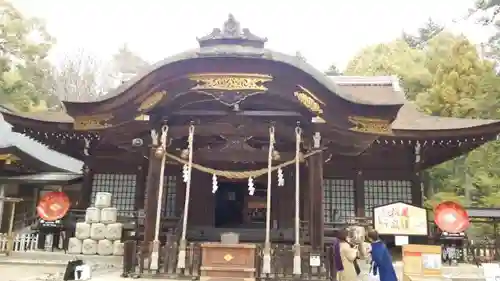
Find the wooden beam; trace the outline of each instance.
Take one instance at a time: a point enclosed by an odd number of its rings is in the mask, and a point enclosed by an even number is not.
[[[207,149],[203,149],[193,152],[194,162],[204,162],[208,161],[229,162],[268,162],[268,150],[263,150],[247,151],[241,150],[211,151]],[[280,159],[275,161],[276,163],[280,163],[291,160],[295,158],[295,152],[279,152]]]
[[[224,116],[233,114],[238,116],[261,117],[298,117],[302,118],[303,116],[299,112],[291,111],[282,111],[260,110],[231,111],[209,110],[180,110],[172,113],[172,115],[177,116]]]
[[[210,123],[208,124],[204,124],[196,125],[195,130],[195,135],[204,136],[212,136],[216,135],[229,136],[243,136],[264,137],[269,138],[269,127],[262,124],[256,124],[250,123],[242,124],[218,123]],[[277,138],[291,139],[295,140],[295,128],[293,127],[280,124],[275,124],[275,133]],[[188,136],[189,129],[189,125],[177,125],[169,127],[169,136],[173,136],[175,138]]]

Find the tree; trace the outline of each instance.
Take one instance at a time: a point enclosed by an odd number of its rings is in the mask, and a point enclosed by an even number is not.
[[[425,66],[425,53],[421,50],[411,48],[404,40],[398,40],[387,43],[382,43],[367,47],[357,54],[347,65],[344,74],[349,75],[366,75],[370,76],[383,75],[397,75],[401,80],[401,84],[404,89],[409,99],[413,100],[418,93],[430,85],[432,78]]]
[[[60,100],[86,102],[95,100],[111,88],[111,74],[104,64],[95,57],[83,50],[79,50],[76,52],[68,55],[57,65],[52,68],[52,81],[49,86],[52,93]]]
[[[479,107],[482,99],[488,94],[483,91],[483,76],[490,75],[494,73],[491,63],[483,60],[479,57],[475,46],[462,36],[454,36],[448,33],[443,33],[429,41],[426,50],[426,66],[433,77],[430,87],[425,91],[420,92],[417,96],[417,104],[428,113],[433,115],[455,117],[478,117]]]
[[[403,32],[402,37],[405,42],[412,48],[422,48],[426,46],[427,42],[439,34],[444,30],[444,26],[434,22],[430,17],[426,23],[425,23],[423,27],[419,28],[416,36],[410,34],[406,32]]]
[[[50,65],[46,58],[54,40],[47,32],[43,23],[37,19],[24,17],[17,9],[5,0],[0,0],[0,102],[21,111],[25,111],[45,109],[47,105],[45,101],[49,94],[43,86],[46,82],[46,78],[49,73]]]
[[[128,46],[129,45],[124,44],[117,52],[117,53],[113,55],[111,63],[111,68],[113,73],[113,77],[118,81],[118,85],[123,82],[128,80],[134,76],[148,68],[150,64],[139,56],[132,52]]]
[[[326,72],[327,75],[331,76],[335,76],[342,75],[342,72],[338,69],[336,65],[332,64]]]

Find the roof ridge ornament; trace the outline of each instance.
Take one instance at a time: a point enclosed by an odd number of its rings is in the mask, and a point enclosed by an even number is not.
[[[218,45],[235,45],[248,46],[258,48],[264,48],[265,43],[267,42],[267,38],[260,37],[250,32],[249,28],[243,28],[242,30],[240,23],[235,18],[233,14],[229,14],[228,19],[224,23],[222,29],[218,28],[214,28],[212,32],[207,35],[197,39],[199,43],[200,47],[208,47]]]

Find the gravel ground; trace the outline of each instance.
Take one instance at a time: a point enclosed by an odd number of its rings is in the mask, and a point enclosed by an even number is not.
[[[2,281],[21,281],[36,280],[43,277],[55,274],[64,270],[64,267],[59,266],[25,265],[6,264],[2,264],[0,267],[0,275]]]

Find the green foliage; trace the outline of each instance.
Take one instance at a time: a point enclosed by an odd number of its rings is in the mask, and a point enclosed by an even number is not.
[[[43,23],[36,19],[23,17],[19,11],[14,8],[11,4],[4,0],[0,0],[0,99],[0,103],[5,104],[9,104],[18,110],[23,111],[39,110],[46,108],[45,101],[50,93],[43,87],[46,81],[47,76],[50,75],[49,64],[46,59],[49,51],[54,41],[46,31]]]
[[[490,65],[479,58],[475,46],[470,43],[467,39],[461,36],[454,36],[448,33],[442,33],[429,41],[426,51],[426,67],[433,76],[431,85],[424,91],[420,92],[417,96],[417,104],[429,114],[440,116],[455,117],[477,117],[477,112],[478,104],[482,99],[485,94],[481,88],[483,75],[492,73],[492,69]]]
[[[476,47],[465,38],[440,30],[439,34],[426,37],[420,41],[407,35],[401,40],[378,44],[365,48],[347,64],[346,75],[396,75],[400,78],[409,99],[414,100],[421,110],[433,115],[451,117],[483,118],[500,119],[500,81],[493,62],[481,58]],[[428,179],[427,184],[431,191],[425,203],[426,207],[431,208],[444,201],[454,201],[464,205],[483,207],[500,207],[500,142],[494,141],[479,148],[466,155],[441,164],[425,171]],[[485,227],[474,227],[471,231],[477,234],[482,234],[489,229]]]
[[[388,43],[383,43],[368,47],[360,51],[348,64],[344,73],[346,75],[367,75],[371,76],[382,75],[396,75],[401,79],[401,83],[409,99],[413,100],[418,93],[429,86],[432,80],[432,76],[426,68],[425,65],[426,60],[425,53],[421,50],[411,48],[404,40],[398,40]]]

